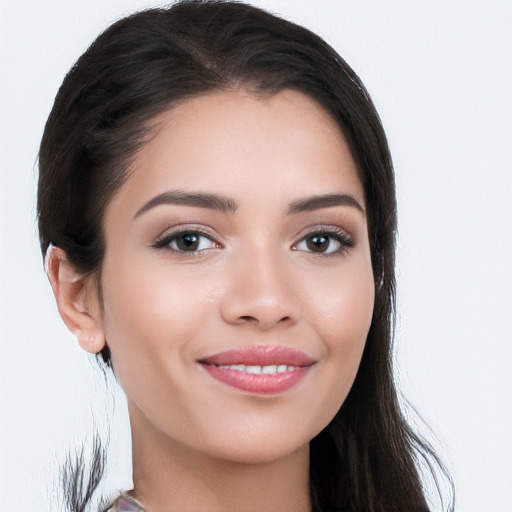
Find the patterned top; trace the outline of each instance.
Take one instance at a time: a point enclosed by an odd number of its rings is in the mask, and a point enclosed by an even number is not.
[[[103,512],[146,512],[145,508],[138,502],[135,498],[131,497],[124,493],[123,493]]]

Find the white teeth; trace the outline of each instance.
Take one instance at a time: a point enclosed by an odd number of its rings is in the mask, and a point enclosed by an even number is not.
[[[245,371],[245,366],[243,365],[222,365],[219,367],[226,369],[231,369],[239,371]]]
[[[265,366],[257,365],[252,365],[248,366],[241,364],[236,364],[234,365],[221,365],[220,367],[225,369],[229,369],[254,374],[270,374],[283,373],[288,371],[292,371],[298,368],[294,366],[280,365],[269,365]]]

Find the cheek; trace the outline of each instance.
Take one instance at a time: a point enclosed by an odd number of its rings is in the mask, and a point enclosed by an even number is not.
[[[197,327],[208,322],[207,317],[211,317],[213,285],[206,280],[191,278],[191,273],[169,272],[170,265],[148,265],[142,270],[124,261],[116,265],[105,265],[102,280],[104,292],[104,330],[111,352],[113,368],[126,395],[153,423],[161,425],[164,430],[171,424],[175,430],[187,418],[188,404],[192,398],[183,387],[183,382],[189,382],[189,368],[186,363],[194,359],[197,349]],[[173,412],[180,411],[179,422]]]
[[[213,285],[204,280],[191,279],[190,273],[169,272],[169,265],[154,264],[141,269],[124,262],[119,265],[110,265],[106,262],[102,279],[104,310],[104,328],[107,341],[112,352],[113,361],[117,373],[122,372],[124,367],[138,368],[143,365],[158,364],[178,351],[185,357],[192,348],[187,343],[211,309]]]
[[[310,321],[321,339],[326,350],[325,365],[330,379],[334,389],[339,390],[335,399],[340,407],[355,378],[361,359],[372,318],[375,294],[372,268],[369,260],[364,259],[342,269],[324,283],[324,293],[318,293],[318,287],[310,309]]]
[[[316,283],[315,292],[311,297],[310,306],[311,314],[310,319],[324,335],[329,342],[329,348],[334,350],[338,344],[358,344],[361,340],[365,341],[372,318],[375,294],[372,266],[369,257],[355,260],[324,277]]]

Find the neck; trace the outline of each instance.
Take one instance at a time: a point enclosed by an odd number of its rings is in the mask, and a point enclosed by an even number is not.
[[[275,512],[291,511],[298,512],[309,512],[311,508],[309,492],[309,446],[305,445],[294,452],[277,460],[252,464],[221,459],[199,452],[193,448],[182,444],[153,429],[142,429],[139,422],[134,422],[132,417],[133,471],[134,490],[137,497],[144,505],[148,512],[190,512],[200,510],[204,512]]]

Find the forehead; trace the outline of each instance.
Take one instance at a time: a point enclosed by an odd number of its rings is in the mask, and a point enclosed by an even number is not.
[[[130,176],[112,202],[125,198],[134,208],[169,188],[211,192],[231,196],[275,198],[286,203],[291,197],[338,192],[351,193],[364,205],[364,198],[358,172],[347,143],[337,123],[316,101],[299,92],[286,90],[270,97],[263,98],[245,91],[219,92],[188,99],[153,119],[153,132],[149,140],[136,154],[132,162]]]

